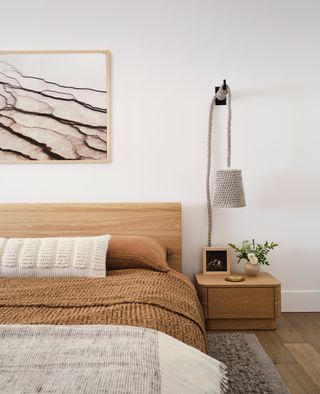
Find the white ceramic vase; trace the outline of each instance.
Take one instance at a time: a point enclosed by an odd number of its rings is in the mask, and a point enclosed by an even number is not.
[[[250,276],[257,276],[260,271],[261,267],[262,266],[258,263],[259,264],[253,264],[247,261],[244,266],[244,269],[247,275]]]

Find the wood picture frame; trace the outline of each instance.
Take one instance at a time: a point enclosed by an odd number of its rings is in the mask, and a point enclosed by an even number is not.
[[[111,163],[110,70],[110,52],[106,50],[53,50],[51,51],[0,51],[0,163],[4,164],[19,163],[29,164],[46,163]]]
[[[230,248],[226,246],[216,247],[202,247],[203,253],[203,274],[208,275],[229,275],[231,270],[230,255]]]

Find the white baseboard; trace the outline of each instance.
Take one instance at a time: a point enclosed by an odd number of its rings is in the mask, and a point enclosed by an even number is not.
[[[282,312],[320,312],[320,290],[307,290],[303,291],[293,290],[285,290],[281,292],[282,296]]]

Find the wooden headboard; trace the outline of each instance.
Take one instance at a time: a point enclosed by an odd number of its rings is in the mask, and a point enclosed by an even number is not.
[[[150,236],[161,240],[173,253],[168,256],[168,263],[173,269],[182,272],[181,239],[181,203],[79,203],[57,204],[0,204],[0,237],[33,237],[68,236],[87,236],[107,233],[115,235],[137,235]]]

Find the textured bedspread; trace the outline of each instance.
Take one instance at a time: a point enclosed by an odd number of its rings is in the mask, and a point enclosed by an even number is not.
[[[165,333],[204,352],[206,351],[206,346],[204,322],[202,310],[193,285],[182,275],[173,271],[166,273],[140,269],[128,270],[109,271],[107,278],[0,278],[0,324],[42,324],[61,325],[106,324],[144,327],[154,329]]]
[[[188,346],[161,332],[144,328],[107,325],[56,326],[48,325],[0,325],[0,393],[31,394],[32,393],[81,394],[111,393],[116,394],[166,394],[181,393],[185,394],[206,393],[219,394],[227,389],[227,382],[224,365],[192,347]]]

